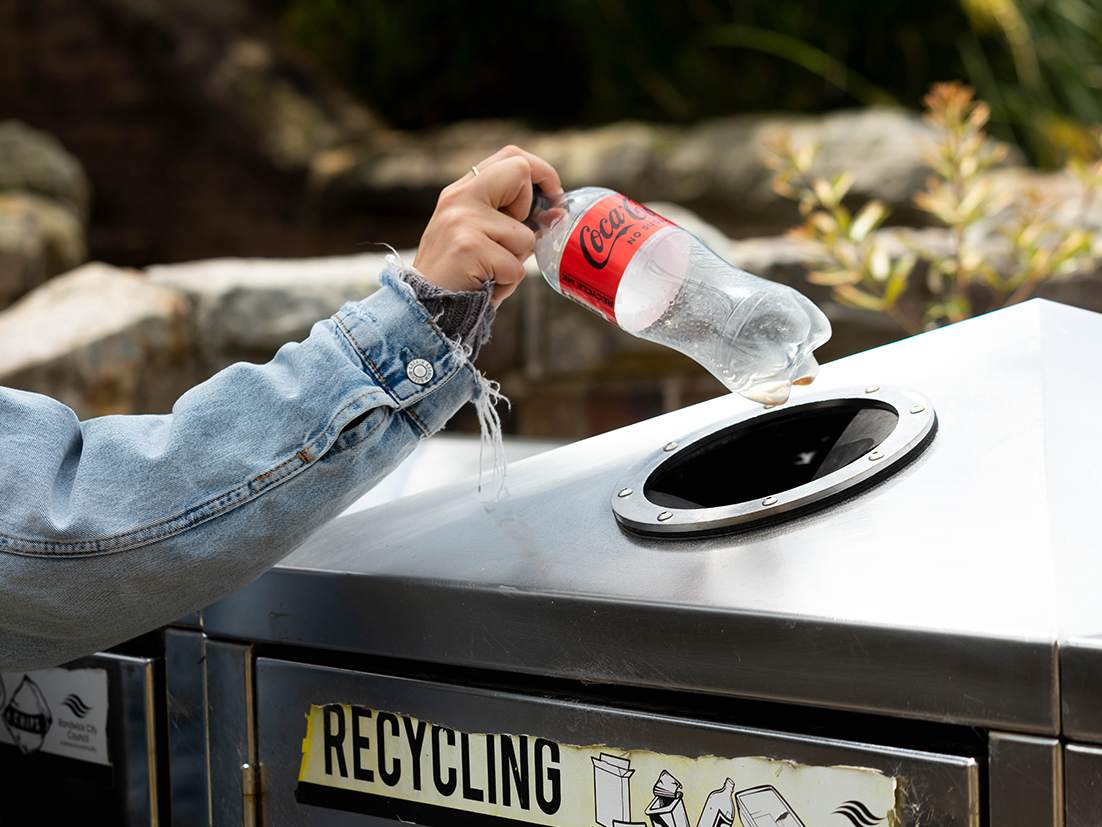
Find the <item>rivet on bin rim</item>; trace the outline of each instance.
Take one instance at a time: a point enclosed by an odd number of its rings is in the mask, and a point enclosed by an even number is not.
[[[920,404],[916,404],[910,409],[910,413],[915,414],[921,413],[925,410],[925,406]]]
[[[868,455],[869,460],[874,461],[881,460],[884,456],[883,452],[878,451],[874,451]]]
[[[633,493],[633,489],[629,488],[622,488],[618,493],[618,497],[624,498],[629,496]]]
[[[871,385],[865,389],[865,393],[869,394],[874,393],[880,390],[880,386],[876,385]]]
[[[669,511],[664,511],[659,513],[657,517],[658,521],[666,521],[673,517],[673,513]]]
[[[762,500],[761,505],[764,506],[772,506],[778,502],[778,498],[775,496],[769,496]]]
[[[664,451],[669,452],[675,450],[678,446],[676,442],[670,442],[664,447]]]

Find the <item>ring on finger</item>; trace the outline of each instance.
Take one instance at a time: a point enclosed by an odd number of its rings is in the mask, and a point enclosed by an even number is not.
[[[476,177],[480,174],[478,169],[476,165],[472,165],[471,170],[474,174]]]

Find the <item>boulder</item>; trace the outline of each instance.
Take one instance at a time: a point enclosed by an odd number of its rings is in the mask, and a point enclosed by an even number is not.
[[[307,259],[217,259],[179,264],[151,266],[145,270],[149,284],[173,290],[186,297],[191,307],[192,334],[200,373],[207,376],[236,361],[267,361],[283,343],[305,339],[314,323],[332,315],[343,303],[363,298],[378,289],[386,255],[380,252]],[[407,261],[413,261],[413,251],[400,254]]]
[[[14,120],[0,123],[0,309],[54,276],[85,262],[87,255],[84,223],[89,207],[90,185],[79,161],[67,152],[53,136]]]
[[[87,218],[91,189],[89,181],[79,161],[65,150],[59,141],[50,134],[31,128],[17,119],[0,123],[0,191],[23,191],[52,199],[69,208],[81,223]]]
[[[0,308],[5,307],[49,278],[78,266],[87,258],[84,228],[72,210],[52,199],[28,192],[0,192]]]
[[[101,415],[167,412],[177,397],[195,382],[190,357],[187,302],[183,295],[170,287],[149,283],[140,273],[94,262],[46,283],[0,314],[0,384],[53,396],[74,409],[81,418]]]
[[[772,190],[774,172],[762,164],[767,140],[787,131],[793,146],[816,145],[820,147],[812,174],[827,179],[847,170],[856,175],[850,194],[856,202],[876,198],[891,206],[899,218],[915,216],[910,200],[929,174],[919,158],[923,142],[933,140],[936,132],[915,113],[899,108],[881,107],[833,112],[823,115],[750,115],[719,119],[689,130],[668,159],[663,171],[668,180],[667,198],[692,207],[709,216],[722,216],[722,227],[730,232],[739,224],[755,229],[788,227],[799,218],[795,204]]]
[[[854,199],[880,198],[894,208],[900,221],[919,217],[910,201],[929,173],[920,160],[921,142],[933,139],[934,132],[917,114],[898,108],[876,108],[836,112],[818,116],[782,114],[735,116],[687,127],[625,122],[592,129],[542,133],[505,121],[465,122],[422,136],[393,136],[387,145],[346,147],[316,156],[311,169],[311,201],[325,214],[392,203],[421,209],[431,205],[442,188],[463,175],[474,164],[509,142],[526,148],[554,164],[567,188],[593,185],[609,187],[637,200],[671,201],[690,207],[730,235],[741,236],[778,232],[796,222],[796,205],[771,190],[773,172],[762,164],[766,139],[783,131],[790,132],[794,144],[820,144],[816,174],[827,177],[849,169],[857,174],[852,191]]]

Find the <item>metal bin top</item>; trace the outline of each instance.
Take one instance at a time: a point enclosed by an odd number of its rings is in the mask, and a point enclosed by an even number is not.
[[[627,478],[684,436],[719,428],[763,409],[734,395],[719,398],[529,458],[510,467],[505,497],[485,504],[469,479],[336,519],[256,583],[203,611],[207,634],[568,678],[726,694],[1033,732],[1102,740],[1102,713],[1091,692],[1102,676],[1102,555],[1093,517],[1102,493],[1102,466],[1092,454],[1102,408],[1102,315],[1037,300],[827,364],[811,389],[798,389],[786,407],[829,394],[856,395],[873,386],[918,392],[936,409],[937,434],[912,462],[858,494],[766,526],[691,540],[631,533],[618,524],[611,504]],[[729,473],[753,476],[757,469],[741,467]]]

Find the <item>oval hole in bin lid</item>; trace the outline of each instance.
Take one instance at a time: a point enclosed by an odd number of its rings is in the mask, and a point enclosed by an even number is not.
[[[680,447],[672,454],[660,449],[641,468],[638,478],[620,483],[612,498],[613,510],[622,526],[637,533],[690,536],[742,529],[812,510],[859,491],[903,466],[926,446],[936,430],[936,416],[928,400],[912,391],[887,390],[846,392],[803,398],[799,403],[744,416],[725,424],[675,440]],[[641,493],[626,498],[617,495],[625,487]]]

